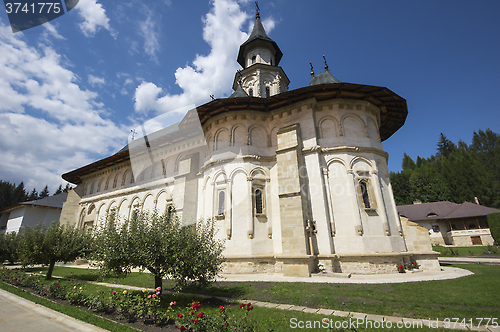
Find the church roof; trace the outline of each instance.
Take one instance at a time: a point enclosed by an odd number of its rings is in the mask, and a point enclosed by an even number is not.
[[[328,70],[323,73],[319,75],[313,77],[309,85],[310,86],[322,84],[335,83],[341,83],[341,81],[336,78],[335,78]]]
[[[236,98],[245,97],[249,97],[249,96],[244,90],[239,83],[234,93],[229,96],[228,98]]]
[[[249,37],[240,47],[237,59],[237,62],[245,69],[245,52],[247,48],[253,44],[257,44],[261,42],[269,44],[274,48],[275,52],[275,65],[278,65],[283,55],[283,54],[277,44],[273,39],[269,38],[263,26],[259,16],[257,16],[251,35]]]
[[[381,123],[379,129],[381,141],[386,140],[404,125],[408,112],[406,100],[387,88],[383,87],[365,85],[348,83],[331,83],[304,87],[274,95],[267,98],[254,98],[250,97],[236,98],[227,98],[217,99],[196,108],[202,125],[212,117],[218,114],[230,111],[247,110],[251,109],[263,112],[270,112],[276,109],[290,105],[294,103],[313,98],[318,102],[322,101],[342,98],[344,99],[363,100],[369,102],[380,109],[380,115]]]

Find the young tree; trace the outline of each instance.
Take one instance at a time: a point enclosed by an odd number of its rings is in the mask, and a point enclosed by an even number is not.
[[[134,252],[136,245],[132,243],[128,221],[120,221],[116,213],[116,209],[112,209],[109,214],[106,220],[102,225],[98,225],[93,232],[92,249],[92,259],[103,274],[107,274],[112,272],[120,276],[124,276],[131,271],[133,258],[136,253]]]
[[[51,279],[54,266],[56,262],[68,262],[84,256],[89,253],[90,247],[90,236],[85,231],[70,226],[60,225],[59,222],[54,222],[48,229],[42,222],[35,226],[22,228],[19,234],[19,258],[24,266],[28,265],[39,264],[48,265],[49,267],[46,277],[47,280]]]
[[[221,271],[223,244],[215,238],[215,228],[212,221],[199,221],[196,225],[184,226],[174,211],[168,210],[166,214],[160,215],[156,212],[134,211],[132,217],[129,221],[117,221],[113,212],[104,225],[96,229],[94,236],[94,259],[101,262],[97,263],[103,272],[112,271],[125,274],[135,267],[149,271],[155,278],[155,288],[162,287],[162,279],[168,275],[172,276],[181,287],[190,281],[204,283],[213,279]]]
[[[4,234],[0,234],[0,263],[2,263],[6,260],[13,264],[17,261],[17,250],[18,238],[15,232]]]

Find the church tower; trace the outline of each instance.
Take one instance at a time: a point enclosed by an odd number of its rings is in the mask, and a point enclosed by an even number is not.
[[[237,62],[244,68],[236,74],[233,85],[233,89],[237,91],[240,85],[246,94],[251,97],[255,97],[266,98],[283,92],[288,91],[289,80],[282,68],[278,66],[283,54],[275,41],[267,36],[261,21],[258,7],[257,7],[255,23],[251,34],[248,39],[240,47]]]

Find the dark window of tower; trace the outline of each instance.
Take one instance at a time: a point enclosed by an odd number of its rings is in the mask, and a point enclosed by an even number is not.
[[[224,191],[220,191],[219,193],[218,208],[218,215],[223,215],[224,213],[225,196],[225,192]]]
[[[363,202],[366,209],[370,208],[370,203],[368,194],[367,187],[365,182],[361,181],[360,184],[360,186],[362,194]]]
[[[261,190],[262,189],[256,189],[255,192],[255,203],[256,213],[258,214],[262,214],[263,212],[262,192]]]
[[[252,63],[253,65],[256,61],[256,56],[253,56],[252,59]]]
[[[268,87],[265,88],[266,98],[270,97],[270,88]]]
[[[252,97],[253,97],[253,90],[251,87],[249,90],[249,96]]]

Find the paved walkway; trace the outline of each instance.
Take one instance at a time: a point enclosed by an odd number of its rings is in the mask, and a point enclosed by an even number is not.
[[[328,275],[324,274],[314,274],[310,277],[285,277],[283,273],[265,274],[230,274],[222,273],[217,277],[216,281],[229,281],[240,282],[251,281],[274,282],[298,282],[321,283],[337,283],[341,284],[350,283],[368,284],[391,283],[399,283],[425,281],[454,279],[473,274],[472,272],[464,269],[449,267],[441,267],[441,271],[425,271],[421,270],[407,271],[407,273],[375,274],[367,275],[355,274],[333,273]],[[78,265],[70,264],[61,264],[58,266],[87,269],[92,268],[87,264],[82,264]],[[133,269],[132,272],[138,272],[138,269]]]
[[[461,264],[483,264],[496,265],[500,265],[500,258],[496,257],[439,257],[438,259],[440,263]]]
[[[78,320],[63,314],[22,298],[6,291],[0,289],[0,331],[5,332],[98,332],[105,332],[106,330],[100,328]]]

